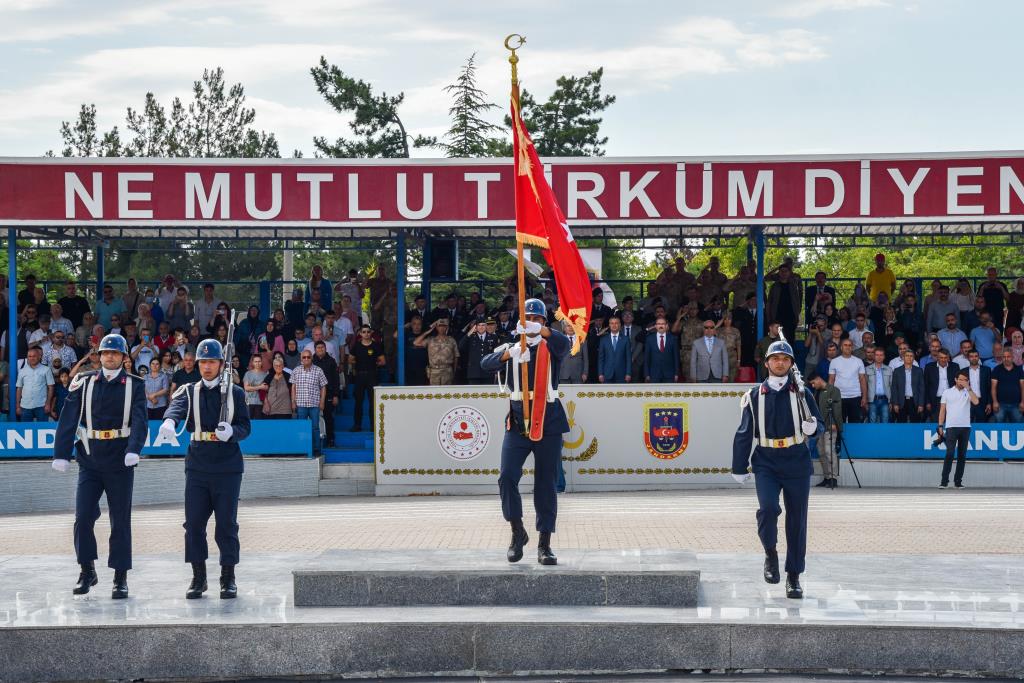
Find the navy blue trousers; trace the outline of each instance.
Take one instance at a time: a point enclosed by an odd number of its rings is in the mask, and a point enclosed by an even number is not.
[[[751,460],[751,468],[755,476],[756,491],[759,503],[759,509],[756,515],[758,534],[765,551],[776,549],[778,535],[777,522],[782,511],[779,504],[779,496],[781,492],[786,511],[785,530],[787,548],[785,572],[803,573],[805,566],[808,503],[810,491],[810,477],[813,471],[807,444],[799,444],[785,449],[763,449],[757,446]]]
[[[102,494],[106,494],[111,527],[108,555],[108,567],[117,570],[130,570],[132,566],[131,508],[135,468],[106,472],[79,466],[76,500],[76,511],[73,534],[77,561],[81,564],[90,563],[96,560],[98,556],[94,527],[101,514],[99,504]]]
[[[534,490],[533,497],[536,516],[536,527],[537,531],[554,533],[557,514],[557,484],[562,444],[562,433],[545,433],[539,442],[532,441],[517,431],[506,431],[502,446],[499,486],[503,514],[506,521],[523,518],[522,502],[519,487],[525,461],[532,451],[534,458]]]
[[[207,524],[212,514],[215,518],[215,540],[220,550],[220,566],[233,566],[239,563],[240,546],[238,537],[237,510],[242,477],[242,473],[213,474],[186,470],[185,505],[185,561],[189,563],[205,562],[209,554],[207,539]]]

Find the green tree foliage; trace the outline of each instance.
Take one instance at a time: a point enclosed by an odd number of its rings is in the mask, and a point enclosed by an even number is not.
[[[81,104],[78,119],[73,123],[65,121],[61,125],[60,133],[64,143],[62,155],[66,157],[78,156],[87,157],[121,156],[122,152],[122,147],[118,130],[116,126],[106,133],[99,133],[96,120],[97,112],[94,104]]]
[[[495,150],[498,142],[492,135],[501,129],[483,118],[488,111],[498,109],[496,105],[488,101],[486,93],[477,86],[476,77],[475,52],[462,68],[456,81],[444,89],[453,96],[453,103],[449,111],[452,121],[451,126],[438,146],[450,157],[466,158],[488,156]]]
[[[376,158],[406,158],[410,156],[410,136],[397,111],[404,101],[404,92],[393,96],[383,93],[377,96],[369,83],[346,75],[338,66],[329,63],[322,56],[318,65],[310,69],[318,92],[339,113],[352,114],[355,118],[348,124],[356,139],[337,138],[333,143],[322,137],[314,137],[314,145],[318,154],[329,157],[342,158],[369,157]],[[411,139],[413,147],[437,146],[437,138],[417,136]]]

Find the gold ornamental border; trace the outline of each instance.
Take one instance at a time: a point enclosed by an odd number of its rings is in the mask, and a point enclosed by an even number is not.
[[[660,474],[666,475],[673,474],[695,475],[710,474],[731,474],[731,468],[687,467],[677,468],[579,468],[576,472],[581,475],[637,475]]]
[[[715,398],[742,397],[745,392],[741,391],[578,391],[576,397],[583,398]]]
[[[408,476],[412,475],[421,476],[444,476],[448,475],[473,476],[500,476],[500,469],[494,468],[429,468],[425,469],[411,468],[396,468],[394,469],[384,469],[382,473],[387,476],[397,475],[399,476],[403,475]],[[536,471],[531,468],[523,468],[523,475],[533,475]]]

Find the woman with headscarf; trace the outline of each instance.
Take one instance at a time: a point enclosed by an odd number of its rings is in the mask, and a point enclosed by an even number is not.
[[[290,371],[300,364],[300,357],[296,339],[290,339],[286,344],[285,351],[283,355],[286,368]]]
[[[258,306],[253,305],[248,308],[247,316],[236,327],[234,339],[236,354],[240,359],[243,368],[247,367],[251,357],[259,352],[259,338],[263,331],[264,326],[260,319],[260,310]]]
[[[1012,353],[1014,364],[1018,366],[1024,365],[1024,333],[1019,329],[1010,330],[1010,349]]]

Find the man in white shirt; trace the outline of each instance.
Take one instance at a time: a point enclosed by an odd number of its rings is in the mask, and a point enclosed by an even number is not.
[[[954,486],[958,489],[965,488],[962,482],[971,427],[971,406],[979,403],[980,399],[970,386],[969,370],[961,370],[956,376],[955,385],[946,389],[942,394],[939,415],[938,433],[945,439],[946,451],[939,488],[947,489],[955,450],[957,459],[957,464],[954,476]]]
[[[864,333],[870,331],[867,325],[867,320],[865,314],[861,313],[857,313],[855,317],[855,327],[848,332],[849,338],[853,343],[854,350],[861,348],[864,344],[863,337]]]
[[[829,367],[829,383],[834,385],[840,390],[844,418],[847,422],[858,423],[862,421],[862,411],[867,410],[867,386],[864,363],[852,355],[854,345],[850,339],[844,339],[841,345],[841,355],[831,360]]]
[[[898,352],[894,358],[888,363],[889,366],[894,372],[904,366],[904,352],[911,349],[907,343],[900,343],[898,346]],[[916,367],[921,367],[915,358],[912,365]]]
[[[327,312],[325,318],[323,325],[323,331],[326,338],[332,338],[341,346],[346,346],[351,343],[355,332],[352,322],[347,316],[338,317],[336,313],[332,310]]]

